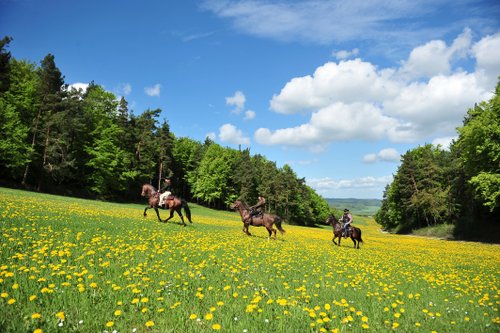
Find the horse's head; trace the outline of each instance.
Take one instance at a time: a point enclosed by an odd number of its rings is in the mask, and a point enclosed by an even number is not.
[[[333,227],[337,222],[338,224],[338,221],[334,215],[330,215],[326,220],[325,222],[328,224],[332,225]]]
[[[144,184],[142,187],[141,196],[144,197],[149,196],[151,191],[151,186],[148,184]]]
[[[236,200],[233,204],[230,205],[230,209],[234,210],[236,209],[240,209],[238,208],[242,207],[242,202],[240,200]]]

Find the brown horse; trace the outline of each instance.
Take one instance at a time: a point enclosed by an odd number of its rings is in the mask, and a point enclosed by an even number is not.
[[[269,239],[273,233],[276,240],[276,229],[273,228],[274,223],[282,235],[286,232],[281,225],[281,218],[276,215],[263,213],[259,215],[251,217],[251,210],[246,204],[239,200],[238,200],[229,207],[229,208],[238,210],[244,225],[243,228],[243,232],[250,236],[251,235],[248,229],[250,225],[258,227],[265,226],[269,234]]]
[[[332,242],[336,245],[340,246],[341,241],[343,234],[344,229],[342,223],[337,220],[334,215],[330,215],[326,221],[327,224],[331,224],[333,227],[333,232],[334,236]],[[350,225],[348,229],[348,234],[353,242],[355,248],[359,249],[359,243],[363,242],[361,235],[361,229]],[[337,245],[335,239],[338,238],[339,240]],[[348,237],[346,234],[344,237]]]
[[[186,226],[182,213],[182,208],[184,208],[184,211],[190,223],[192,223],[190,209],[186,201],[172,195],[168,196],[165,201],[166,206],[170,211],[170,216],[166,220],[162,221],[160,217],[158,209],[163,207],[159,207],[159,200],[160,202],[159,194],[153,186],[149,184],[143,184],[142,189],[141,196],[149,198],[148,199],[149,206],[146,206],[143,216],[146,217],[147,215],[146,211],[151,208],[154,209],[160,222],[166,222],[172,218],[175,211],[180,216],[183,226]]]

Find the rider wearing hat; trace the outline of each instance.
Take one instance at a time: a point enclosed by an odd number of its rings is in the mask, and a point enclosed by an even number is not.
[[[344,213],[342,217],[342,220],[344,224],[344,237],[348,237],[348,233],[349,227],[353,220],[353,218],[349,211],[349,209],[344,209]]]
[[[165,178],[164,181],[164,183],[160,190],[162,193],[160,196],[159,206],[162,207],[165,203],[166,198],[172,194],[171,189],[171,179],[169,178]]]

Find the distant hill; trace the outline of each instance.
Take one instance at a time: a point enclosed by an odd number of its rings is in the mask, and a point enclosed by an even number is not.
[[[373,216],[378,211],[381,206],[382,200],[378,199],[362,199],[346,198],[338,199],[330,198],[325,199],[331,207],[341,211],[346,208],[350,210],[352,214],[356,215]]]

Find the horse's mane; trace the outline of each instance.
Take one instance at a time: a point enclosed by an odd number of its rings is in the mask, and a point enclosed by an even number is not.
[[[243,206],[246,210],[250,210],[250,208],[247,203],[242,200],[239,200]]]

